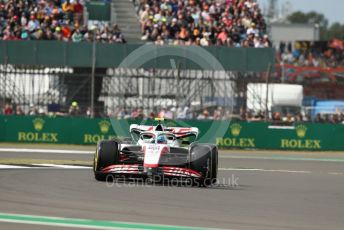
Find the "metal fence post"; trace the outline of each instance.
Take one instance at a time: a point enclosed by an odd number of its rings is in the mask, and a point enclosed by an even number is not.
[[[95,30],[93,30],[93,36],[92,53],[92,65],[91,82],[91,117],[94,118],[94,97],[95,91],[94,93],[95,78],[95,74],[96,56],[96,45],[95,34]]]
[[[266,78],[266,93],[265,108],[265,121],[267,122],[269,119],[269,112],[268,103],[269,99],[268,101],[269,91],[269,81],[271,70],[271,62],[268,66],[268,70]]]

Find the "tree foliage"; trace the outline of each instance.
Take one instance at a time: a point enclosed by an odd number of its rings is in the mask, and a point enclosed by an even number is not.
[[[326,36],[327,40],[329,40],[335,38],[341,39],[344,40],[344,24],[341,24],[337,22],[335,23],[334,23],[327,29],[327,33]]]
[[[291,23],[299,23],[314,24],[318,24],[320,28],[320,39],[323,40],[330,40],[334,38],[343,39],[344,39],[344,24],[339,24],[341,23],[336,22],[329,26],[329,24],[328,20],[323,14],[313,11],[306,13],[300,11],[296,11],[288,16],[287,20]]]
[[[306,13],[300,12],[302,11],[298,11],[293,13],[288,16],[288,20],[292,23],[300,23],[319,24],[320,27],[327,27],[328,25],[328,21],[324,15],[313,11]]]

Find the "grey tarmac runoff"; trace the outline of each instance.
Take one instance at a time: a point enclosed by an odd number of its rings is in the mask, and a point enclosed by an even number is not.
[[[169,186],[121,183],[109,184],[95,181],[90,167],[93,147],[79,148],[71,146],[63,146],[63,151],[53,146],[19,146],[18,150],[10,146],[0,145],[0,176],[0,229],[81,229],[186,229],[186,227],[198,227],[242,230],[313,229],[344,229],[344,152],[287,152],[265,151],[221,151],[219,157],[219,184],[211,188],[191,188],[180,186]]]

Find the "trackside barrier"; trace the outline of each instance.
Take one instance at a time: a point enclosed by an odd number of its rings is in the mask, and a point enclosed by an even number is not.
[[[269,123],[262,122],[212,121],[205,121],[189,120],[187,121],[170,121],[166,122],[166,126],[194,126],[199,128],[200,132],[199,138],[200,142],[206,142],[215,143],[221,148],[256,149],[268,149],[309,150],[331,150],[344,151],[344,125],[304,123],[286,127],[280,126],[274,126]],[[123,120],[107,119],[95,119],[67,117],[47,117],[25,116],[8,116],[0,115],[0,142],[48,143],[65,144],[82,144],[80,145],[95,144],[101,139],[121,138],[129,136],[129,125],[133,123],[143,123],[148,125],[152,124],[152,121]]]
[[[143,44],[118,44],[120,43],[109,44],[97,43],[95,51],[96,68],[118,68],[126,63],[128,55],[135,51],[138,51],[145,47],[152,51],[151,61],[142,63],[141,68],[148,69],[152,68],[161,69],[174,69],[170,62],[172,57],[180,69],[205,70],[247,71],[260,72],[266,72],[270,63],[273,71],[275,67],[274,63],[275,52],[274,48],[263,48],[259,49],[253,48],[232,48],[220,46],[215,46],[205,47],[201,50],[205,51],[215,58],[222,65],[213,65],[210,70],[208,66],[200,66],[194,63],[187,54],[194,47],[186,46],[180,46],[177,50],[185,56],[179,56],[171,54],[166,54],[165,48],[172,46],[141,45]],[[82,42],[78,43],[55,41],[8,41],[0,40],[0,64],[21,65],[36,65],[54,68],[58,66],[69,67],[85,67],[89,68],[92,64],[92,53],[93,49],[92,42]],[[107,15],[104,12],[103,16]]]

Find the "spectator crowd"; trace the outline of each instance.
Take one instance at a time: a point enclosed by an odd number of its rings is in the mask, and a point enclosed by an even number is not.
[[[337,39],[333,39],[332,41],[326,42],[318,42],[298,41],[293,43],[289,42],[281,42],[276,49],[276,53],[277,63],[289,64],[298,67],[310,67],[329,68],[333,68],[344,67],[344,42]]]
[[[260,48],[272,46],[266,34],[266,24],[259,7],[255,0],[153,0],[141,0],[139,4],[138,16],[141,24],[142,40],[154,43],[158,45],[168,44],[179,45],[198,45],[202,46],[219,45],[230,47],[253,47]]]
[[[256,0],[139,0],[138,15],[141,26],[142,40],[159,45],[167,44],[182,45],[198,45],[202,46],[219,45],[230,47],[254,47],[259,48],[272,46],[266,34],[266,24]],[[84,23],[85,0],[0,0],[0,40],[55,40],[79,42],[95,40],[99,42],[112,43],[126,43],[125,39],[118,26],[98,25],[93,28],[88,28]]]
[[[125,41],[124,36],[116,24],[113,27],[96,25],[92,28],[89,29],[84,23],[84,0],[0,0],[0,40],[54,40],[79,42],[84,41],[93,41],[93,39],[99,42],[115,43],[114,42],[124,43]]]
[[[259,48],[270,47],[271,43],[266,33],[266,24],[256,0],[139,0],[138,14],[142,35],[141,40],[158,45],[186,45],[240,47],[252,47]],[[89,27],[84,24],[84,12],[85,4],[84,0],[0,0],[0,40],[58,40],[68,42],[94,41],[108,43],[126,43],[125,38],[117,25],[109,26],[105,24],[98,24]],[[277,49],[277,63],[289,64],[294,66],[307,67],[336,68],[344,66],[344,41],[331,41],[327,44],[303,42],[281,43]],[[141,119],[159,117],[164,117],[168,119],[183,119],[216,120],[236,119],[250,121],[265,121],[265,114],[261,112],[240,111],[239,115],[234,115],[221,107],[199,110],[185,106],[164,108],[154,111],[145,111],[141,108],[125,109],[124,108],[101,115],[121,119]],[[44,110],[32,105],[26,111],[20,106],[7,103],[1,109],[1,113],[7,115],[47,115]],[[298,114],[294,115],[288,114],[284,117],[277,112],[272,114],[270,120],[277,123],[310,122],[311,118]],[[333,114],[318,114],[312,121],[321,123],[344,123],[344,116],[342,112]],[[55,113],[55,115],[68,116],[93,116],[94,112],[88,108],[82,112],[77,103],[73,102],[67,111]]]
[[[266,121],[265,116],[265,112],[261,111],[247,111],[243,108],[241,108],[238,114],[234,114],[220,106],[195,110],[187,106],[181,107],[162,107],[157,110],[145,110],[142,108],[133,108],[131,109],[119,108],[111,112],[103,113],[93,113],[90,107],[87,107],[86,110],[81,110],[77,102],[73,101],[68,110],[59,112],[48,112],[42,107],[39,108],[33,105],[30,106],[27,112],[25,112],[20,105],[15,105],[7,103],[0,109],[0,114],[7,115],[14,115],[21,116],[25,115],[40,116],[65,116],[92,117],[93,115],[96,117],[108,117],[116,119],[153,119],[157,117],[162,117],[169,120],[192,120],[190,119],[199,120],[236,120],[252,122]],[[340,109],[334,113],[330,114],[322,114],[318,113],[313,119],[308,115],[303,115],[300,113],[294,114],[288,113],[283,115],[279,112],[275,112],[269,116],[268,121],[276,125],[292,125],[296,122],[308,122],[321,123],[344,124],[344,114]]]

